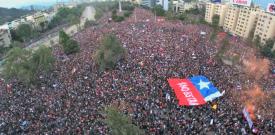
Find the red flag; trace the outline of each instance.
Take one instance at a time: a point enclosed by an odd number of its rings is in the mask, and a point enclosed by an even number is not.
[[[200,93],[193,84],[189,80],[185,79],[168,79],[168,80],[170,87],[172,87],[176,95],[176,96],[179,101],[179,105],[193,106],[194,105],[201,105],[206,103],[203,96]]]

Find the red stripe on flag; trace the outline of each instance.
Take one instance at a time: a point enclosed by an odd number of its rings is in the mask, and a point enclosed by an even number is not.
[[[193,106],[194,105],[201,105],[206,103],[203,96],[200,93],[192,83],[192,82],[186,79],[168,79],[169,84],[170,86],[174,91],[178,100],[179,100],[179,105]]]

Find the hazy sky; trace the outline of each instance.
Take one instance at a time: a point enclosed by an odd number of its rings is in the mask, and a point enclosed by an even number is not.
[[[0,7],[9,7],[7,8],[16,7],[18,8],[19,7],[35,4],[44,5],[50,5],[54,4],[57,0],[4,0],[0,0]],[[270,3],[275,2],[275,0],[251,0],[253,1],[257,4],[261,6],[261,7],[265,9],[268,3]],[[67,0],[58,0],[59,1],[69,1]]]
[[[34,4],[45,5],[50,5],[54,4],[57,0],[4,0],[0,0],[0,7],[5,7],[9,8],[14,7],[18,7],[16,8],[20,7]],[[68,1],[66,0],[58,0],[59,1]]]

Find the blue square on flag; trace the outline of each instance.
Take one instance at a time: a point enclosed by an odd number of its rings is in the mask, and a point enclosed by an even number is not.
[[[202,76],[194,76],[189,79],[192,83],[199,91],[204,98],[206,102],[209,101],[210,101],[216,98],[221,96],[222,95],[218,90],[206,77]]]

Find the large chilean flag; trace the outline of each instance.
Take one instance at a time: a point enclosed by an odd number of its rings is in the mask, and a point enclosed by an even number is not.
[[[169,84],[172,88],[174,91],[178,100],[179,100],[179,105],[184,105],[189,106],[200,105],[204,104],[209,101],[211,101],[218,97],[222,96],[222,95],[214,85],[204,76],[195,76],[188,79],[180,79],[176,78],[168,79]]]

